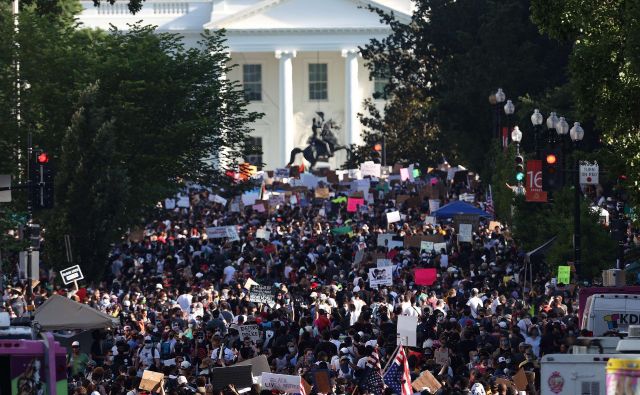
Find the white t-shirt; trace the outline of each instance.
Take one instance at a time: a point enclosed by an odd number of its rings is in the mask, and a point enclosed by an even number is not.
[[[191,304],[194,297],[190,294],[182,294],[177,298],[176,302],[184,312],[190,313]]]
[[[444,269],[446,269],[448,266],[448,255],[446,254],[441,254],[440,259],[440,267]]]
[[[483,302],[482,301],[478,296],[474,296],[469,299],[466,305],[470,307],[473,318],[477,318],[478,316],[478,309],[483,306]]]

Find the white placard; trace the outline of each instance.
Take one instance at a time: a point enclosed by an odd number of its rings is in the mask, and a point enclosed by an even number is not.
[[[425,225],[431,225],[435,226],[436,225],[436,221],[435,217],[431,216],[427,216],[426,218],[425,216]]]
[[[171,210],[175,209],[176,205],[175,199],[165,199],[164,203],[165,209],[170,210]]]
[[[190,201],[188,196],[179,196],[176,205],[181,208],[189,208],[190,206]]]
[[[438,199],[429,199],[429,212],[432,213],[440,208],[440,200]]]
[[[261,374],[262,388],[269,391],[274,391],[272,390],[281,391],[287,393],[300,393],[301,380],[300,376],[278,374],[265,372]]]
[[[261,339],[259,327],[256,323],[251,325],[243,325],[239,326],[240,339],[243,340],[247,337],[249,337],[252,341],[256,342]]]
[[[377,263],[377,268],[392,267],[393,267],[393,264],[391,260],[389,259],[377,259],[376,265]]]
[[[304,173],[300,174],[300,181],[302,185],[309,189],[315,189],[318,185],[319,179],[315,175],[308,173]]]
[[[240,240],[235,226],[222,226],[220,227],[212,227],[206,228],[207,237],[212,239],[217,238],[223,238],[228,237],[231,241],[235,241]]]
[[[416,337],[418,321],[418,316],[406,316],[402,315],[398,316],[397,329],[397,345],[402,345],[412,347],[417,347],[417,335]]]
[[[471,203],[475,202],[475,194],[469,193],[463,193],[459,195],[459,200],[462,201],[469,203]]]
[[[242,195],[241,199],[242,203],[246,206],[252,205],[256,203],[254,202],[259,199],[260,195],[259,192],[246,192]]]
[[[65,285],[84,279],[81,269],[78,264],[64,269],[59,272]]]
[[[212,201],[221,205],[226,206],[228,200],[218,195],[210,195],[209,198]]]
[[[433,251],[434,247],[434,243],[430,241],[423,241],[425,240],[421,241],[420,250],[421,254],[424,251],[428,253],[432,253],[430,252]]]
[[[447,250],[447,244],[445,243],[435,243],[433,247],[437,254],[440,254],[442,249],[444,249],[446,252]]]
[[[381,268],[369,268],[369,283],[372,288],[377,288],[381,285],[393,285],[393,267],[385,267]]]
[[[378,234],[377,239],[377,246],[382,247],[387,247],[389,243],[393,240],[394,234],[388,233],[384,234]]]
[[[399,211],[394,211],[386,213],[387,223],[392,223],[399,222],[401,219]]]
[[[596,163],[590,163],[582,161],[580,163],[580,184],[595,185],[599,183],[599,165]]]
[[[261,228],[256,231],[256,238],[258,239],[262,239],[269,240],[270,238],[270,232],[266,230]]]
[[[381,165],[377,164],[372,161],[363,162],[360,166],[361,175],[364,177],[370,176],[379,178],[381,174]]]
[[[461,242],[472,242],[472,232],[473,234],[472,228],[473,228],[472,224],[468,224],[463,223],[459,224],[459,228],[458,241]]]

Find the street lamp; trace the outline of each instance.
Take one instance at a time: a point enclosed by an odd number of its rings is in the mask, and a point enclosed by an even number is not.
[[[498,88],[497,92],[490,97],[490,102],[495,105],[496,129],[496,137],[501,141],[501,131],[502,127],[501,122],[501,112],[500,107],[505,100],[506,96],[502,88]]]
[[[558,121],[558,119],[555,112],[551,112],[549,116],[546,121],[546,125],[548,130],[556,129],[556,125]],[[548,132],[549,142],[551,142],[553,138],[553,134]]]
[[[496,103],[500,104],[504,102],[506,98],[506,96],[502,89],[503,88],[498,88],[498,89],[495,95]]]
[[[536,159],[540,159],[539,144],[538,140],[539,138],[539,132],[542,124],[544,120],[543,115],[539,111],[539,109],[534,109],[534,113],[531,116],[531,121],[533,125],[534,129],[534,144]]]
[[[564,117],[560,117],[555,127],[557,134],[561,137],[565,135],[569,132],[569,126],[567,122]]]
[[[515,111],[515,107],[512,101],[511,100],[507,100],[506,104],[504,106],[504,111],[507,117],[507,126],[509,132],[511,129],[511,116],[514,112]],[[505,138],[507,138],[506,135]]]
[[[580,209],[580,174],[579,176],[580,169],[579,160],[577,156],[577,149],[578,143],[584,138],[584,131],[579,122],[575,122],[569,133],[570,137],[574,144],[574,162],[575,160],[574,169],[574,263],[577,273],[579,269],[581,260],[581,242]]]

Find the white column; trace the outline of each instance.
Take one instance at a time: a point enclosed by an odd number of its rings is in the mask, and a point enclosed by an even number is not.
[[[345,59],[345,119],[346,145],[361,144],[361,134],[360,123],[357,114],[360,107],[360,100],[358,74],[358,62],[359,52],[355,48],[354,50],[343,50],[342,55]]]
[[[294,128],[293,105],[293,97],[292,60],[296,55],[296,51],[276,51],[275,56],[279,61],[279,121],[280,143],[281,155],[282,161],[281,165],[286,165],[290,159],[290,154],[294,147]]]

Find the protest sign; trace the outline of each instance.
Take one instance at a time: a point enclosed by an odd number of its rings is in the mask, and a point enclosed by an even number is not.
[[[426,218],[425,216],[425,225],[434,225],[436,224],[436,220],[435,217],[431,216],[427,216]]]
[[[417,337],[416,335],[418,322],[418,316],[406,316],[402,315],[397,317],[398,318],[397,327],[397,344],[412,347],[416,347]]]
[[[189,208],[190,204],[190,201],[188,196],[182,196],[178,197],[176,205],[181,208]]]
[[[570,271],[571,267],[569,266],[558,266],[558,269],[557,282],[566,285],[570,284]]]
[[[262,239],[269,240],[270,236],[270,232],[266,230],[261,228],[256,231],[256,238],[258,239]]]
[[[434,357],[436,364],[441,365],[441,366],[449,363],[449,358],[450,358],[448,349],[443,350],[445,351],[440,351],[440,349],[438,348],[434,350]]]
[[[253,285],[249,291],[250,301],[256,303],[261,303],[274,304],[274,295],[272,291],[272,286]]]
[[[235,365],[233,366],[214,368],[211,374],[211,383],[214,388],[223,388],[232,383],[238,390],[250,387],[253,385],[252,372],[251,366]]]
[[[342,235],[351,233],[353,231],[351,227],[349,226],[342,226],[344,227],[339,227],[331,229],[331,233],[335,235]]]
[[[176,205],[176,203],[174,199],[165,199],[164,203],[165,209],[170,210],[171,210],[175,209]]]
[[[444,242],[444,237],[438,234],[436,235],[408,235],[404,237],[404,244],[405,248],[420,248],[422,241],[430,241],[434,243],[440,243]]]
[[[523,368],[520,368],[516,373],[516,374],[512,376],[512,380],[515,384],[518,390],[521,391],[526,391],[528,382],[527,377]]]
[[[492,231],[495,231],[497,227],[498,228],[501,228],[501,223],[497,221],[490,221],[489,225],[489,229]]]
[[[443,386],[433,375],[429,370],[425,370],[418,378],[411,383],[413,388],[416,392],[420,392],[426,389],[432,394],[434,394]]]
[[[447,251],[447,244],[445,243],[434,243],[434,249],[439,255],[441,252],[441,250]]]
[[[242,203],[246,206],[250,206],[254,204],[256,200],[260,199],[260,193],[256,191],[250,191],[242,194],[241,199]]]
[[[421,253],[424,252],[430,253],[434,248],[434,243],[430,241],[423,241],[425,240],[421,241],[420,250]]]
[[[256,323],[251,325],[243,325],[239,326],[239,328],[240,338],[244,340],[244,339],[248,337],[249,338],[253,341],[256,342],[261,339],[259,327]]]
[[[271,391],[279,391],[287,393],[300,393],[301,380],[300,376],[289,375],[270,373],[265,372],[261,375],[262,387],[263,389]]]
[[[394,266],[393,265],[392,261],[389,259],[377,259],[376,265],[377,263],[377,268],[390,267]]]
[[[401,168],[400,171],[400,177],[401,181],[405,181],[410,179],[410,175],[409,170],[408,168]]]
[[[244,288],[248,290],[250,290],[252,286],[256,285],[260,285],[252,279],[250,278],[248,278],[245,283],[243,287]]]
[[[222,226],[220,227],[212,227],[206,228],[207,239],[208,238],[212,239],[215,238],[222,238],[229,237],[229,235],[228,226]]]
[[[270,373],[271,369],[268,360],[265,354],[257,356],[257,357],[242,361],[236,363],[235,366],[251,366],[251,372],[254,377],[260,377],[264,373]]]
[[[460,225],[459,223],[459,228],[458,241],[461,242],[472,242],[472,235],[473,233],[472,228],[472,224],[461,223]]]
[[[432,213],[440,208],[440,200],[438,199],[429,199],[429,212]]]
[[[369,268],[369,280],[371,288],[376,288],[382,285],[393,285],[393,279],[392,275],[393,267],[385,267],[381,268]]]
[[[149,391],[158,392],[161,384],[164,379],[164,374],[160,372],[156,372],[148,370],[144,370],[143,373],[142,378],[139,385],[139,389],[141,389],[145,391]]]
[[[386,215],[387,223],[391,224],[392,223],[398,222],[401,220],[399,211],[394,211],[386,213]]]
[[[356,212],[358,208],[358,206],[363,205],[364,205],[364,199],[360,198],[355,198],[349,197],[347,201],[347,212]]]
[[[472,229],[477,229],[477,228],[479,224],[479,215],[477,214],[457,214],[453,216],[453,221],[459,233],[459,225],[462,224],[470,224],[472,225]]]
[[[362,177],[366,177],[369,176],[379,178],[381,174],[381,165],[377,164],[372,161],[366,161],[360,165],[360,170]]]
[[[315,194],[315,198],[323,199],[327,199],[330,197],[330,193],[329,188],[316,188],[314,192]]]
[[[266,211],[265,206],[263,203],[257,203],[259,204],[254,204],[252,207],[254,211],[261,213],[263,213]]]
[[[315,371],[313,378],[314,383],[317,389],[319,394],[328,394],[332,392],[331,387],[329,372],[327,369],[323,369]]]
[[[210,195],[209,198],[209,200],[222,205],[222,206],[226,206],[228,200],[218,195]]]
[[[284,178],[288,178],[290,175],[289,168],[276,168],[274,171],[274,178],[278,179],[279,180],[283,180]]]
[[[421,269],[416,269],[414,273],[414,280],[416,285],[422,285],[431,286],[436,281],[437,277],[436,268],[423,268]]]

